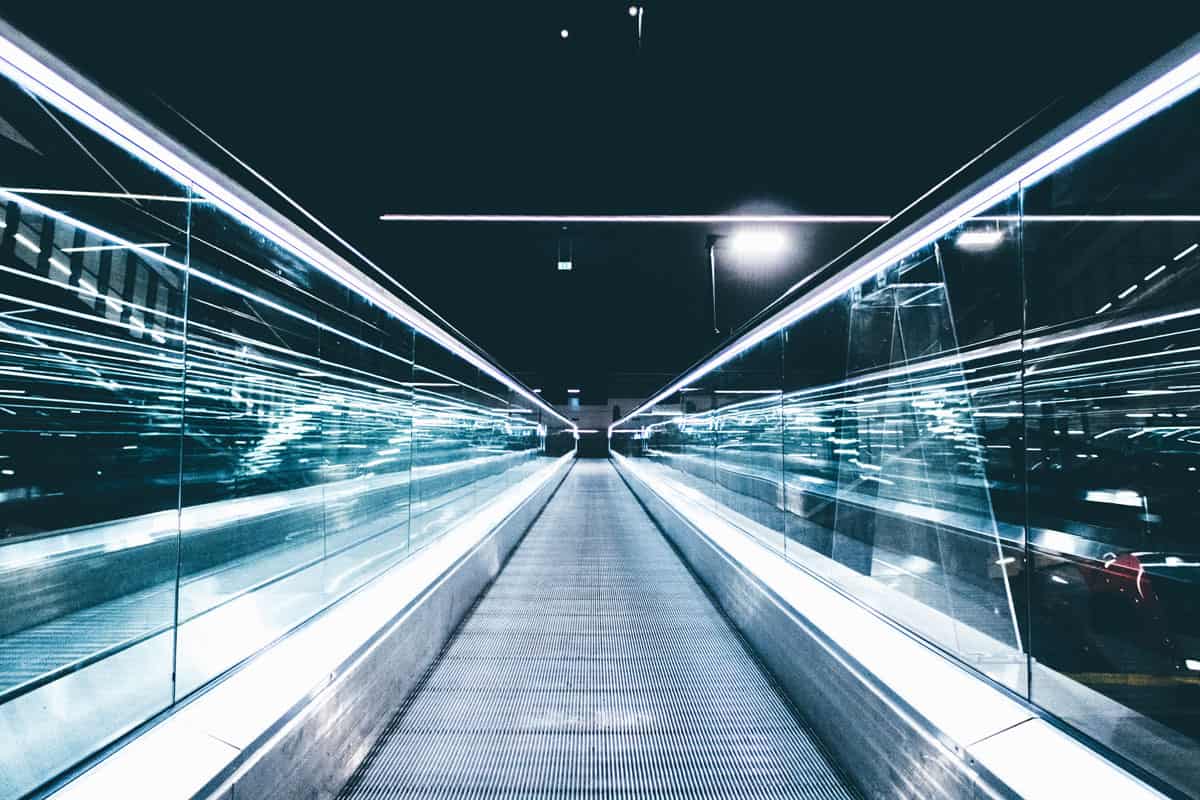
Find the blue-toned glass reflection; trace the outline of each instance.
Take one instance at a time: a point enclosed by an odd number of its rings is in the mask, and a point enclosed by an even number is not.
[[[199,689],[479,511],[524,477],[536,476],[575,446],[567,424],[475,364],[464,346],[450,350],[415,332],[403,307],[351,289],[318,266],[68,120],[60,119],[19,89],[0,84],[6,114],[0,182],[0,590],[0,800],[22,797]]]

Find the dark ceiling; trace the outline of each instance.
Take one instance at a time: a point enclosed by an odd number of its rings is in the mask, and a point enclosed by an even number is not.
[[[346,237],[508,367],[555,390],[582,383],[587,397],[603,398],[615,372],[674,373],[713,346],[703,226],[573,226],[574,270],[555,271],[560,232],[552,225],[411,224],[378,222],[381,212],[717,213],[749,209],[841,213],[892,213],[1060,95],[1094,95],[1194,32],[1196,17],[1181,4],[966,4],[949,5],[645,0],[641,48],[625,1],[356,3],[25,3],[4,9],[2,16],[159,122],[179,131],[163,102],[184,114]],[[725,269],[718,282],[721,328],[744,319],[867,231],[863,227],[802,229],[788,262],[766,270]]]

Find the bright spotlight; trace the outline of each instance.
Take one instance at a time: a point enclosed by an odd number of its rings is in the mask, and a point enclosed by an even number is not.
[[[729,240],[729,244],[732,251],[738,255],[761,256],[777,255],[787,249],[788,239],[782,232],[773,230],[744,230],[734,233]]]
[[[560,32],[560,38],[565,39],[569,38],[569,33],[568,29],[563,28]]]
[[[989,248],[994,247],[1000,243],[1004,237],[1003,231],[990,229],[988,230],[971,230],[960,233],[956,240],[957,246],[968,248]]]
[[[633,17],[637,16],[638,12],[638,5],[630,5],[628,8],[628,12],[629,16]]]

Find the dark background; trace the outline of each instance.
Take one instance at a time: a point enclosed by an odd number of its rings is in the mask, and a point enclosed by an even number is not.
[[[1196,31],[1197,15],[1190,3],[1061,4],[963,3],[958,5],[646,0],[642,43],[623,1],[335,3],[3,3],[3,17],[202,152],[213,155],[168,108],[185,115],[352,242],[507,367],[561,401],[567,386],[582,386],[584,400],[648,392],[718,343],[710,321],[704,226],[572,226],[573,271],[555,271],[561,232],[553,225],[383,223],[380,213],[719,213],[743,211],[892,214],[1055,99],[1074,103],[1098,94]],[[718,280],[719,323],[727,331],[867,232],[868,227],[798,227],[787,261],[769,266],[724,265]]]

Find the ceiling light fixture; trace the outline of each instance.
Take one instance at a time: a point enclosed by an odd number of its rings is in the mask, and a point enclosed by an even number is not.
[[[1003,232],[999,230],[968,230],[959,234],[955,241],[959,247],[970,248],[991,248],[999,244],[1004,238]]]

